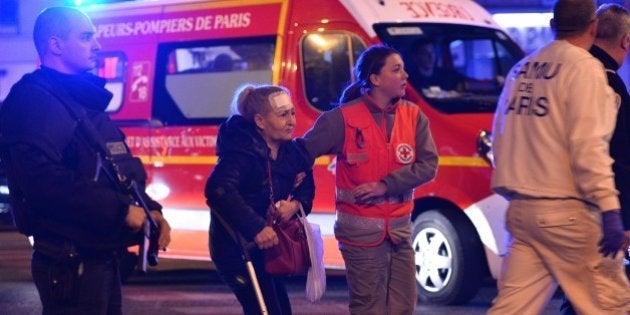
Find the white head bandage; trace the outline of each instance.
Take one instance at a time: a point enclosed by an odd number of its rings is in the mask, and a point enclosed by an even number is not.
[[[287,110],[293,109],[293,105],[289,96],[286,92],[280,91],[281,92],[276,92],[269,95],[269,102],[272,109],[275,113],[281,113]]]

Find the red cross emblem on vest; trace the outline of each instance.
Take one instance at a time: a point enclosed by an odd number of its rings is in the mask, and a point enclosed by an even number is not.
[[[409,144],[405,143],[401,143],[396,146],[396,158],[399,163],[405,164],[409,164],[415,161],[415,152],[411,146]]]

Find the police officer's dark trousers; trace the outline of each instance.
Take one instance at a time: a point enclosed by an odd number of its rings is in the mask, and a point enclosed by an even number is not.
[[[78,258],[76,262],[61,262],[57,259],[42,253],[36,250],[33,255],[31,268],[33,279],[38,291],[43,307],[43,314],[78,314],[115,315],[122,314],[122,302],[121,283],[119,269],[119,254],[113,251],[85,254]]]

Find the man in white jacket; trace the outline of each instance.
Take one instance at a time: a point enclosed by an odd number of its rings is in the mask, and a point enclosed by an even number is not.
[[[525,57],[511,69],[496,110],[493,128],[493,147],[495,162],[492,184],[493,190],[510,200],[506,221],[512,239],[502,275],[499,280],[499,294],[488,314],[539,314],[560,284],[579,314],[626,314],[630,309],[630,287],[623,271],[621,247],[623,239],[623,231],[608,146],[615,123],[617,106],[613,92],[608,86],[602,64],[588,52],[597,30],[594,0],[557,0],[551,25],[557,40]]]

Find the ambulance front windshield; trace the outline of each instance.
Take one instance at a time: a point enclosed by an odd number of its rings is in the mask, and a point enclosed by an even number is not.
[[[441,24],[375,24],[375,30],[383,42],[397,49],[402,54],[409,77],[408,81],[415,91],[431,106],[444,113],[462,113],[493,112],[495,108],[507,72],[523,55],[522,50],[504,33],[499,30],[465,25]]]

